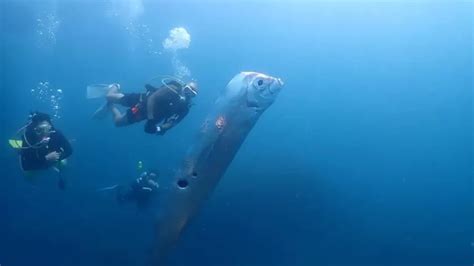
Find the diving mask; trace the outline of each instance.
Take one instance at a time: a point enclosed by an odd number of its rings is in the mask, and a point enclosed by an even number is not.
[[[35,133],[40,136],[47,136],[55,131],[52,130],[52,125],[46,121],[39,124],[39,125],[34,128]]]
[[[183,87],[183,90],[188,92],[195,96],[198,94],[198,87],[196,83],[195,82],[191,82],[187,84]]]

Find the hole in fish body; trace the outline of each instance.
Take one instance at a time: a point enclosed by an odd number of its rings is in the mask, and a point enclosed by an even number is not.
[[[185,189],[189,186],[189,182],[185,179],[180,179],[177,181],[177,185],[179,189]]]

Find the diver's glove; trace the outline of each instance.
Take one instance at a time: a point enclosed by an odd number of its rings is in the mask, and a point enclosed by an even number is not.
[[[163,130],[161,126],[156,126],[156,134],[159,135],[164,135],[165,131],[166,130]]]
[[[156,122],[153,120],[147,120],[146,125],[145,123],[144,131],[149,134],[158,134],[162,131],[163,131],[161,127],[156,125]]]
[[[49,153],[45,156],[45,160],[49,162],[55,162],[59,160],[61,156],[61,153],[54,151]]]
[[[156,134],[159,135],[164,135],[166,131],[173,127],[176,123],[177,119],[178,121],[179,116],[175,114],[168,118],[162,123],[161,124],[156,126]]]

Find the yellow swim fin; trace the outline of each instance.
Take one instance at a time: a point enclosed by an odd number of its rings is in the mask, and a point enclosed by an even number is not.
[[[20,149],[22,146],[22,142],[23,144],[22,140],[17,140],[11,139],[8,141],[11,147],[15,149]]]

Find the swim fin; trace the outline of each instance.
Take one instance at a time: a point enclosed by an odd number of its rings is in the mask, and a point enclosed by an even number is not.
[[[109,112],[110,108],[110,106],[108,102],[106,102],[100,107],[96,110],[92,116],[93,120],[94,119],[100,120],[105,118]]]
[[[65,190],[66,186],[66,182],[64,178],[62,177],[60,177],[58,181],[58,188],[61,190]]]
[[[117,189],[119,186],[118,184],[112,186],[101,188],[96,190],[97,192],[101,192],[113,190]]]
[[[87,86],[87,98],[89,99],[98,98],[102,98],[106,96],[110,89],[109,84],[95,84]]]

